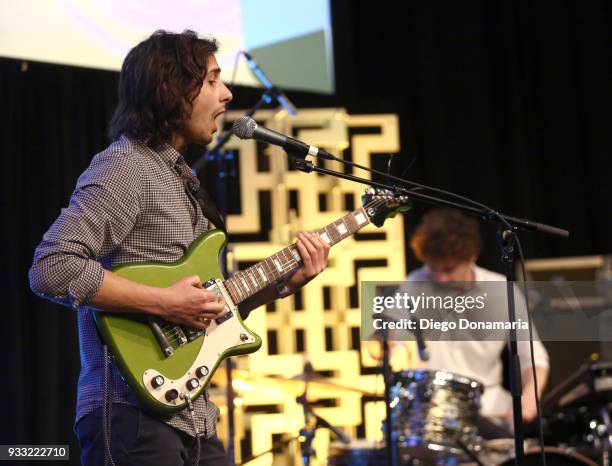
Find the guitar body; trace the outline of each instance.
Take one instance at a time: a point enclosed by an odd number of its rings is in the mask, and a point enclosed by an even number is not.
[[[173,349],[165,351],[152,327],[149,316],[145,314],[130,314],[94,311],[94,318],[103,339],[108,346],[115,362],[125,380],[135,393],[146,410],[157,415],[169,415],[187,407],[186,395],[193,400],[202,394],[219,364],[227,357],[255,352],[261,345],[261,339],[244,325],[237,309],[224,289],[219,264],[219,256],[226,243],[226,235],[220,230],[210,230],[196,240],[179,261],[167,264],[153,262],[122,265],[114,268],[113,272],[132,281],[156,287],[167,287],[185,276],[198,275],[203,282],[215,278],[214,291],[224,296],[228,304],[225,317],[213,320],[207,330],[179,344],[175,324],[160,322],[159,326]]]

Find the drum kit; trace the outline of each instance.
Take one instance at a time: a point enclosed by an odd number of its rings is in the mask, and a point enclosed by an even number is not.
[[[477,465],[510,466],[514,464],[514,439],[482,439],[482,419],[479,415],[480,399],[484,389],[482,384],[473,379],[446,371],[408,370],[392,373],[389,408],[392,433],[396,446],[398,465],[423,466]],[[546,446],[544,450],[547,466],[579,466],[608,465],[612,435],[610,416],[612,397],[612,364],[599,363],[584,370],[582,374],[554,389],[543,403],[545,418],[546,443],[554,446]],[[308,425],[293,440],[299,438],[302,448],[302,463],[309,466],[312,453],[311,442],[317,428],[330,428],[342,441],[331,442],[327,465],[332,466],[384,466],[388,464],[385,443],[363,439],[351,439],[311,410],[306,391],[297,399],[303,406]],[[277,376],[266,376],[277,381],[281,386],[290,384],[295,389],[297,383],[353,391],[361,390],[330,381],[311,370],[291,379]],[[525,466],[541,464],[541,449],[527,439],[525,443]],[[246,465],[252,458],[242,462]]]
[[[480,419],[478,413],[483,387],[479,382],[470,378],[444,371],[415,370],[394,373],[391,389],[392,424],[398,451],[398,464],[420,466],[477,465],[514,466],[513,439],[484,440],[479,434]],[[385,466],[387,462],[384,444],[364,441],[354,441],[347,445],[333,443],[330,452],[329,465],[340,466]],[[599,463],[579,452],[580,448],[571,447],[559,437],[556,447],[544,447],[547,466],[595,466]],[[524,466],[542,464],[540,448],[526,440]]]

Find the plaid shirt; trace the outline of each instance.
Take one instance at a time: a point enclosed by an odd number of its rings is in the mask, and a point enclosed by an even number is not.
[[[200,184],[179,153],[169,145],[155,151],[138,141],[123,136],[92,159],[91,164],[79,178],[69,204],[45,234],[34,255],[34,262],[29,274],[31,289],[41,296],[77,310],[81,360],[81,370],[78,386],[76,421],[103,404],[104,384],[104,365],[103,348],[96,331],[91,311],[84,306],[98,291],[102,283],[104,270],[125,263],[152,261],[171,262],[181,258],[191,243],[210,227],[193,193]],[[200,433],[210,437],[214,435],[219,409],[208,400],[208,393],[194,401],[196,422]],[[111,364],[112,402],[138,406],[138,401],[113,364]],[[195,435],[190,412],[184,410],[163,421],[191,435]]]

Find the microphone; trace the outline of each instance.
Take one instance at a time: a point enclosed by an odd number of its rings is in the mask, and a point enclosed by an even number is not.
[[[425,342],[423,335],[422,330],[418,321],[414,316],[410,320],[413,324],[414,330],[411,330],[411,332],[414,336],[417,344],[419,359],[424,362],[429,361],[430,355]],[[378,335],[382,340],[393,341],[389,337],[389,329],[380,329],[382,330],[377,330],[371,335]],[[400,321],[391,318],[387,318],[388,321],[393,322],[399,323]]]
[[[428,361],[430,358],[430,356],[425,343],[420,325],[417,320],[414,316],[411,320],[414,324],[415,329],[413,332],[417,344],[419,357],[421,361]]]
[[[246,59],[249,66],[255,75],[264,86],[265,88],[269,90],[283,108],[292,116],[296,116],[297,112],[296,108],[282,91],[272,84],[272,83],[264,73],[250,54],[243,50],[242,52]]]
[[[334,160],[333,156],[322,149],[308,145],[300,141],[287,136],[259,125],[251,118],[246,115],[234,121],[232,128],[232,133],[241,139],[254,139],[266,143],[282,147],[289,155],[297,156],[303,159],[308,155],[322,158],[330,160]]]

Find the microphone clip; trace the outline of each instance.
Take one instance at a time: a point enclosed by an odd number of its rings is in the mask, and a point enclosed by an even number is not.
[[[300,155],[296,156],[290,153],[291,159],[296,169],[305,173],[309,173],[313,171],[314,167],[312,161],[305,160],[304,156]]]

